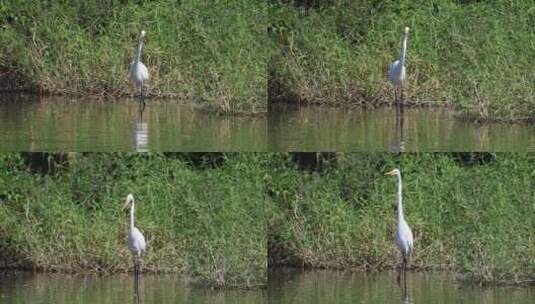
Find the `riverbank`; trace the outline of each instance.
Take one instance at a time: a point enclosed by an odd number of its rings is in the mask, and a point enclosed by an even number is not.
[[[393,240],[396,225],[395,206],[396,180],[383,174],[394,167],[400,167],[403,177],[403,191],[405,216],[415,236],[415,247],[411,263],[412,269],[444,271],[462,274],[463,280],[483,284],[512,284],[535,279],[535,244],[532,234],[535,225],[533,200],[535,188],[533,176],[534,159],[530,155],[504,154],[409,154],[396,155],[376,153],[372,154],[328,154],[320,161],[305,155],[299,162],[302,169],[297,169],[290,156],[280,154],[271,166],[273,170],[266,187],[270,195],[268,229],[269,267],[284,266],[362,270],[375,271],[393,269],[399,264],[400,257]]]
[[[132,271],[132,258],[126,244],[126,234],[129,218],[129,211],[122,208],[127,194],[134,193],[136,200],[136,225],[145,235],[148,245],[142,264],[143,272],[174,273],[191,278],[194,284],[225,288],[246,288],[264,285],[267,279],[266,246],[266,231],[263,194],[258,189],[263,176],[258,154],[208,154],[198,156],[194,154],[176,154],[162,155],[90,153],[86,154],[0,154],[0,240],[1,266],[6,269],[32,269],[40,271],[116,273]]]
[[[0,52],[5,55],[0,62],[0,79],[4,84],[3,91],[22,90],[43,94],[106,97],[117,97],[138,94],[126,78],[128,66],[133,57],[139,34],[143,28],[147,33],[142,59],[147,66],[151,77],[148,83],[148,95],[157,98],[180,98],[218,112],[262,112],[266,110],[266,79],[265,75],[267,56],[263,43],[266,39],[265,28],[267,24],[266,5],[261,1],[245,1],[237,0],[230,3],[217,2],[208,4],[191,1],[148,3],[118,3],[104,4],[99,1],[88,1],[78,4],[44,3],[36,2],[21,4],[17,2],[5,3],[0,11],[0,17],[4,22],[0,37],[3,41]]]
[[[400,42],[403,27],[409,26],[407,69],[408,76],[407,99],[411,105],[452,105],[470,120],[485,121],[535,121],[534,71],[524,68],[535,61],[535,48],[530,42],[535,39],[535,34],[531,29],[534,19],[532,2],[526,1],[504,2],[480,2],[460,3],[456,1],[444,1],[439,4],[422,1],[417,3],[410,1],[383,1],[379,3],[343,1],[315,1],[313,6],[279,3],[270,5],[269,11],[271,22],[269,34],[278,51],[270,55],[269,67],[269,97],[271,101],[290,100],[296,103],[314,103],[332,105],[362,104],[366,106],[393,103],[393,90],[386,77],[388,66],[399,56]]]

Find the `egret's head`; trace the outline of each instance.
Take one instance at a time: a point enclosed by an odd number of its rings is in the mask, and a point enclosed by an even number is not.
[[[409,27],[405,27],[404,29],[404,33],[407,34],[409,33]]]
[[[399,169],[394,169],[386,173],[384,174],[386,175],[395,176],[399,176],[400,174],[400,173]]]
[[[128,207],[129,206],[133,203],[134,203],[134,196],[132,194],[128,194],[128,196],[126,198],[125,203],[123,207],[124,208]]]
[[[142,30],[141,33],[140,39],[141,38],[145,37],[146,33],[145,30]]]

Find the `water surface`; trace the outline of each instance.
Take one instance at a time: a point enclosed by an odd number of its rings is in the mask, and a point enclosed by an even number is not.
[[[388,151],[397,152],[402,151],[427,152],[440,151],[444,152],[509,151],[535,151],[535,125],[494,123],[495,124],[477,124],[458,119],[452,110],[444,108],[431,108],[427,107],[398,109],[394,107],[387,107],[374,109],[352,108],[338,108],[318,106],[298,106],[283,104],[275,104],[270,107],[268,118],[268,146],[270,151],[377,151]]]
[[[267,147],[267,121],[265,116],[254,117],[234,116],[220,116],[199,111],[191,105],[171,100],[148,100],[145,108],[141,113],[138,101],[133,99],[117,101],[77,100],[62,98],[50,98],[38,100],[33,97],[25,97],[14,95],[0,96],[0,151],[184,151],[265,151]]]
[[[134,280],[132,275],[97,276],[93,275],[80,275],[76,276],[57,274],[35,274],[24,272],[0,273],[0,303],[30,303],[34,304],[49,303],[60,304],[75,303],[79,304],[132,303],[222,303],[247,303],[267,303],[265,291],[259,290],[251,290],[247,291],[239,290],[217,291],[206,289],[188,287],[187,283],[180,279],[172,276],[154,275],[142,275],[139,280],[138,295],[134,297]]]
[[[403,283],[398,284],[394,273],[377,273],[373,274],[357,273],[348,273],[324,270],[305,271],[293,269],[279,269],[270,271],[268,281],[268,293],[269,303],[288,304],[308,303],[335,304],[375,303],[379,304],[390,303],[416,304],[441,303],[462,303],[471,304],[480,303],[507,304],[511,303],[520,304],[535,303],[535,290],[531,288],[483,288],[472,286],[464,286],[450,276],[444,275],[424,273],[411,273],[407,274],[406,288]]]

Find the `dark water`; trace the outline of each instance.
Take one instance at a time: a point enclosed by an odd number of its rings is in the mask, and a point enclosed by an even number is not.
[[[355,108],[351,109],[314,106],[299,107],[282,104],[271,106],[268,117],[268,146],[270,151],[361,151],[365,152],[380,151],[442,151],[446,152],[485,151],[535,151],[535,125],[515,124],[480,124],[470,123],[457,118],[452,110],[441,108],[406,108],[402,112],[393,107],[370,109]]]
[[[290,269],[279,269],[269,273],[268,294],[269,302],[281,304],[294,303],[350,304],[361,303],[401,303],[405,304],[432,303],[462,303],[471,304],[478,303],[507,304],[511,303],[520,304],[535,303],[535,289],[523,288],[482,288],[471,286],[464,286],[450,276],[434,274],[414,273],[408,273],[406,289],[403,283],[398,286],[395,273],[366,274],[360,273],[351,274],[342,272],[330,271],[305,271]]]
[[[101,304],[134,303],[239,303],[247,304],[252,303],[267,303],[265,291],[260,290],[242,291],[238,290],[224,291],[216,291],[205,289],[187,287],[187,283],[177,278],[170,276],[151,276],[143,275],[139,281],[139,292],[137,297],[134,296],[134,278],[130,275],[105,276],[85,275],[76,276],[53,274],[33,274],[20,272],[0,274],[0,303],[29,303],[34,304],[49,303],[60,304],[67,303],[88,304],[97,303]]]
[[[141,115],[138,101],[134,99],[119,101],[74,100],[54,98],[39,100],[10,95],[0,97],[0,151],[185,151],[267,151],[267,117],[220,116],[199,111],[186,104],[170,100],[157,101],[150,99]]]
[[[271,107],[267,116],[220,116],[199,111],[190,105],[171,100],[149,100],[144,112],[140,112],[138,101],[133,99],[117,101],[75,100],[60,98],[51,98],[39,100],[15,95],[1,95],[0,100],[0,151],[218,151],[389,151],[518,151],[535,151],[535,125],[519,124],[475,124],[458,119],[451,110],[442,108],[407,108],[402,113],[391,107],[368,110],[360,108],[336,108],[313,106],[301,107],[278,105]]]

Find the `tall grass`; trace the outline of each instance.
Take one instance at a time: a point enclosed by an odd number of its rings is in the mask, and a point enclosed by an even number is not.
[[[535,62],[535,33],[532,29],[535,24],[535,7],[532,1],[355,1],[339,0],[333,1],[315,1],[317,5],[310,7],[296,5],[292,2],[274,2],[270,5],[271,29],[270,36],[279,46],[279,52],[271,56],[269,67],[270,75],[270,92],[273,97],[296,101],[327,104],[355,104],[373,105],[393,102],[393,92],[386,76],[388,65],[398,57],[403,26],[411,27],[408,43],[408,99],[411,103],[437,105],[452,104],[462,113],[471,119],[517,121],[535,119],[535,72],[528,68],[531,62]]]
[[[126,78],[128,64],[132,60],[140,31],[147,30],[147,37],[142,59],[149,68],[151,78],[148,84],[150,94],[156,96],[179,96],[221,112],[249,111],[265,111],[266,101],[266,53],[263,43],[266,39],[265,28],[268,21],[263,1],[187,1],[130,2],[118,1],[48,2],[31,2],[9,1],[0,4],[0,16],[2,20],[0,55],[0,70],[2,78],[12,86],[58,94],[89,95],[123,95],[135,93]]]
[[[261,162],[256,154],[226,155],[219,166],[192,165],[180,157],[166,157],[162,155],[116,154],[96,153],[71,157],[70,162],[48,174],[30,171],[19,154],[5,154],[0,156],[0,249],[4,266],[30,268],[49,271],[69,271],[123,272],[132,270],[132,259],[126,245],[129,211],[122,208],[126,194],[133,193],[136,199],[136,226],[141,229],[148,241],[148,249],[143,258],[142,268],[146,271],[179,273],[189,277],[196,283],[220,287],[240,287],[266,284],[266,229],[262,185]]]
[[[299,171],[287,157],[281,155],[272,165],[274,169],[265,189],[271,194],[269,229],[270,262],[274,265],[366,269],[370,270],[391,269],[400,263],[400,256],[393,240],[396,225],[395,206],[396,180],[382,174],[390,169],[400,166],[403,177],[404,212],[415,237],[412,265],[419,269],[455,271],[463,274],[463,278],[482,283],[509,283],[535,279],[535,242],[532,235],[535,228],[535,160],[532,156],[509,154],[486,155],[486,160],[469,164],[460,160],[459,155],[439,154],[404,154],[400,156],[388,154],[339,154],[336,164],[321,172]]]
[[[52,271],[74,271],[122,272],[131,270],[131,256],[126,245],[128,211],[121,209],[126,194],[133,192],[137,200],[136,223],[148,238],[149,245],[142,267],[148,271],[181,273],[200,283],[222,287],[265,284],[268,252],[271,264],[372,270],[391,269],[399,263],[399,253],[393,242],[395,227],[395,179],[382,174],[393,167],[401,168],[404,185],[404,211],[415,237],[415,247],[411,264],[418,269],[451,271],[463,274],[463,278],[483,283],[509,283],[535,279],[535,243],[532,235],[535,228],[535,159],[532,155],[508,154],[332,154],[324,158],[320,170],[314,170],[302,160],[296,165],[295,156],[282,153],[270,154],[224,154],[214,161],[205,163],[200,159],[188,160],[183,154],[171,155],[100,154],[72,154],[63,165],[56,165],[49,173],[40,173],[41,168],[28,165],[22,156],[17,154],[0,154],[0,260],[3,266],[33,268]]]

